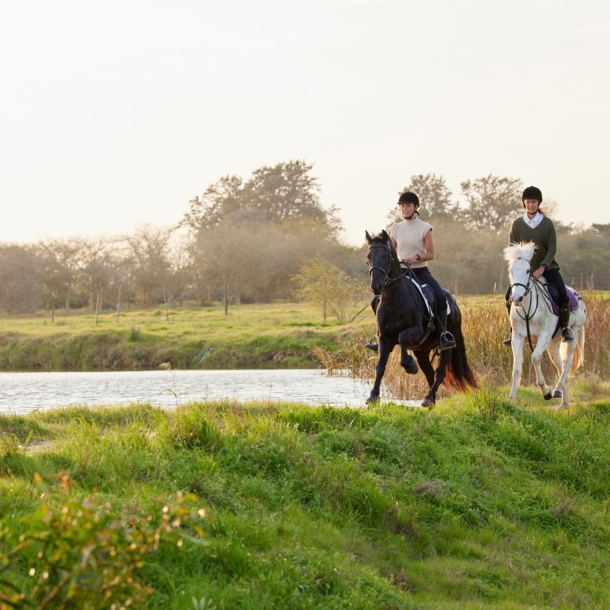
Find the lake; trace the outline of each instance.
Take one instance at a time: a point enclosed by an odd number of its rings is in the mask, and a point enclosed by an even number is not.
[[[135,403],[148,403],[166,408],[171,408],[187,402],[228,398],[243,402],[253,400],[294,401],[317,405],[364,407],[372,384],[365,384],[347,376],[328,376],[324,371],[308,369],[288,370],[189,370],[98,372],[36,372],[0,373],[0,414],[25,414],[37,409],[43,410],[78,405],[125,405]],[[413,401],[396,401],[411,406],[419,403]]]

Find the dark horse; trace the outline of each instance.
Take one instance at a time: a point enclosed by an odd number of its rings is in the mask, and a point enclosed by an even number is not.
[[[401,348],[401,365],[408,374],[416,374],[419,366],[426,377],[430,389],[421,406],[431,407],[435,404],[437,391],[442,382],[447,387],[463,392],[469,387],[476,388],[477,382],[467,360],[461,325],[461,313],[453,295],[445,291],[451,311],[447,318],[447,329],[455,336],[456,348],[440,351],[438,367],[434,370],[429,354],[435,351],[439,344],[439,329],[430,330],[428,309],[421,294],[410,278],[409,270],[401,267],[396,251],[388,234],[383,230],[380,235],[372,239],[367,231],[366,238],[369,245],[367,258],[371,280],[370,285],[372,292],[380,297],[376,310],[376,315],[379,343],[375,382],[367,403],[378,401],[381,383],[389,356],[398,343]],[[412,351],[417,361],[409,354],[408,350]]]

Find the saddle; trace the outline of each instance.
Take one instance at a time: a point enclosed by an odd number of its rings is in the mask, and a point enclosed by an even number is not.
[[[558,302],[558,292],[555,286],[547,282],[544,284],[544,288],[551,304],[553,311],[554,315],[559,315],[560,309]],[[578,300],[574,294],[571,289],[566,287],[566,291],[569,299],[570,305],[570,310],[575,311],[579,306]]]

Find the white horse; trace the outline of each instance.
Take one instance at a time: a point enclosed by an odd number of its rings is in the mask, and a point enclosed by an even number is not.
[[[522,372],[523,348],[525,341],[532,347],[532,338],[537,339],[531,358],[537,374],[537,382],[545,399],[562,398],[561,407],[568,408],[568,374],[573,375],[584,362],[586,307],[581,297],[574,289],[570,288],[578,301],[578,307],[570,314],[570,327],[574,336],[574,342],[562,342],[561,328],[555,334],[558,324],[558,316],[554,313],[545,288],[546,280],[542,277],[537,280],[533,278],[530,264],[536,245],[531,242],[524,244],[512,244],[504,249],[504,257],[508,262],[511,307],[510,316],[512,331],[513,369],[512,386],[510,398],[515,401]],[[560,377],[552,393],[545,381],[541,368],[541,358],[546,349]]]

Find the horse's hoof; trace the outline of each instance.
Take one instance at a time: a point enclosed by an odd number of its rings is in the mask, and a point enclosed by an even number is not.
[[[432,400],[428,398],[426,398],[422,401],[421,406],[427,408],[431,408],[435,406],[435,402]]]
[[[372,394],[367,398],[366,403],[369,404],[374,404],[378,402],[379,400],[379,396],[376,396]]]
[[[553,393],[552,399],[553,398],[563,399],[563,395],[561,391],[557,390],[556,389]]]
[[[403,366],[404,370],[405,368],[406,373],[414,375],[419,371],[418,366],[415,360],[411,360],[411,361],[408,366]]]
[[[548,393],[543,395],[545,401],[546,400],[550,400],[554,397],[553,396],[549,391]]]

